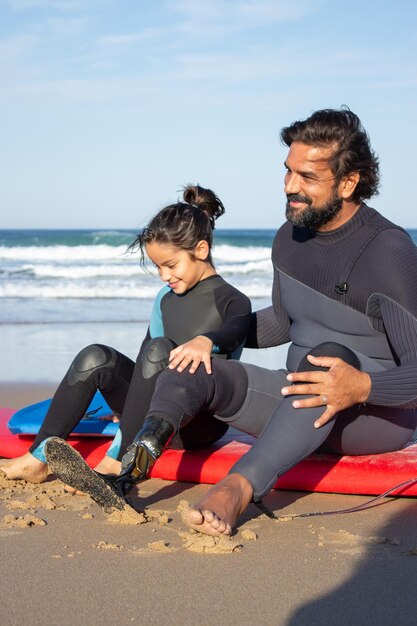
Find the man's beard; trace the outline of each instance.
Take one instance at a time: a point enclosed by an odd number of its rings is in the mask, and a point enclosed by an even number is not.
[[[310,197],[297,194],[287,194],[286,214],[286,218],[296,226],[310,228],[319,228],[327,223],[341,210],[343,201],[337,195],[335,190],[330,200],[323,205],[319,207],[313,205]],[[307,207],[303,210],[295,210],[290,204],[291,201],[306,203]]]

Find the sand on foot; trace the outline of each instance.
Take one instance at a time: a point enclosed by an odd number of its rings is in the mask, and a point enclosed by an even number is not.
[[[22,479],[34,483],[41,483],[45,481],[48,475],[48,467],[46,463],[44,463],[36,458],[29,452],[19,457],[8,459],[0,459],[0,469],[8,479]]]
[[[251,485],[244,477],[236,473],[229,475],[210,489],[200,503],[194,506],[190,506],[186,508],[181,512],[183,520],[188,526],[199,532],[212,536],[227,535],[231,535],[236,524],[238,517],[246,508],[249,504],[253,495],[253,491]]]

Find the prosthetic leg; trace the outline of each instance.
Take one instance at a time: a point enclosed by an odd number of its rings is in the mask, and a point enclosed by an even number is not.
[[[133,484],[145,478],[150,468],[157,459],[161,456],[163,452],[169,444],[174,434],[174,429],[172,425],[164,419],[149,417],[145,421],[142,427],[135,437],[132,444],[128,448],[126,453],[123,457],[121,463],[121,472],[119,476],[116,480],[118,484],[123,484],[125,479]]]
[[[122,511],[130,507],[129,506],[110,478],[97,472],[90,468],[79,453],[64,440],[56,437],[51,437],[46,441],[45,448],[45,454],[48,465],[54,474],[66,484],[89,495],[103,510],[106,514],[110,514],[116,511]]]
[[[146,419],[143,425],[122,460],[122,467],[120,475],[116,477],[104,475],[91,469],[77,451],[65,441],[59,438],[53,437],[47,440],[45,447],[46,459],[53,473],[65,483],[76,489],[88,494],[108,515],[117,510],[122,510],[129,506],[124,498],[127,493],[137,482],[146,478],[150,468],[163,452],[169,443],[174,433],[174,427],[164,419],[151,417]]]

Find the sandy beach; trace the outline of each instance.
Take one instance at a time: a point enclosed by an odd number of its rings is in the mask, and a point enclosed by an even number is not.
[[[138,525],[127,525],[110,521],[87,496],[76,496],[65,493],[60,482],[51,478],[46,484],[34,486],[20,481],[0,481],[0,536],[2,545],[0,602],[3,626],[26,622],[32,624],[141,624],[267,624],[294,626],[342,624],[415,625],[415,576],[417,569],[417,536],[415,532],[415,500],[406,498],[386,501],[370,510],[353,514],[305,518],[278,522],[268,518],[252,506],[239,521],[237,532],[228,540],[216,541],[188,531],[182,522],[179,510],[185,501],[195,502],[209,486],[153,480],[144,481],[132,496],[135,509],[145,512],[147,521]],[[279,515],[344,508],[366,501],[366,497],[275,491],[264,500]],[[0,386],[1,405],[16,408],[50,396],[55,385],[4,384]]]
[[[213,352],[232,357],[265,369],[235,377],[227,388],[238,404],[240,388],[247,379],[247,394],[239,413],[249,432],[258,433],[263,411],[273,409],[275,392],[287,396],[256,451],[260,484],[283,450],[318,450],[307,422],[319,411],[328,427],[347,406],[339,441],[349,452],[395,447],[411,416],[403,408],[417,406],[417,291],[417,215],[411,202],[398,202],[400,184],[414,177],[416,134],[417,2],[359,2],[244,0],[133,2],[62,0],[0,0],[0,101],[2,108],[0,259],[0,408],[15,411],[51,397],[80,352],[88,346],[109,346],[141,366],[148,390],[160,351],[141,362],[141,345],[149,338],[165,337],[180,343],[201,332],[213,339]],[[370,505],[374,496],[285,491],[283,479],[263,500],[264,511],[252,502],[237,521],[231,536],[211,537],[190,529],[183,520],[183,509],[202,500],[212,485],[150,478],[136,484],[122,501],[109,492],[120,508],[110,516],[87,495],[73,492],[51,472],[41,485],[7,478],[0,466],[0,626],[417,626],[417,461],[417,428],[412,439],[416,449],[381,459],[385,478],[396,490],[404,457],[416,497],[385,497]],[[117,411],[130,368],[125,360],[86,350],[66,377],[69,389],[87,388],[93,378]],[[344,464],[321,456],[318,470],[303,467],[297,488],[320,485],[329,465],[338,490],[346,486]],[[349,488],[363,491],[381,477],[376,459],[350,460]],[[47,450],[51,464],[66,482],[81,474],[66,462],[78,453],[57,440]],[[213,270],[250,299],[255,317],[244,341],[245,307],[226,286],[199,288],[197,283],[212,278]],[[325,345],[355,366],[344,366],[337,358],[319,360],[313,374],[295,376],[309,350]],[[189,462],[199,480],[206,479],[206,451],[196,463],[192,454],[183,455],[168,477],[186,479]],[[265,370],[286,369],[297,390],[279,389]],[[315,396],[283,417],[292,396]],[[199,389],[191,384],[188,399],[198,404]],[[269,347],[239,351],[239,342]],[[8,445],[4,411],[0,441]],[[222,415],[234,423],[232,401]],[[215,384],[213,400],[227,387]],[[327,442],[340,436],[336,427]],[[382,411],[361,410],[369,404]]]

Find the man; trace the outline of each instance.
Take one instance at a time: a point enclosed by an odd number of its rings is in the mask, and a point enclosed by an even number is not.
[[[281,130],[281,139],[290,148],[285,163],[286,222],[278,231],[272,249],[274,276],[272,295],[273,306],[255,313],[247,347],[270,347],[291,341],[287,359],[287,370],[273,371],[235,361],[213,362],[211,376],[201,367],[194,373],[176,371],[177,359],[160,376],[147,418],[123,465],[126,476],[145,477],[149,464],[160,455],[184,417],[205,410],[238,429],[257,437],[251,449],[236,463],[226,478],[210,489],[201,502],[183,512],[186,524],[209,535],[230,534],[239,516],[251,501],[259,501],[287,470],[319,448],[339,454],[370,454],[400,449],[410,441],[417,424],[417,250],[406,232],[363,203],[378,192],[379,166],[359,118],[348,109],[337,110],[322,110]]]

